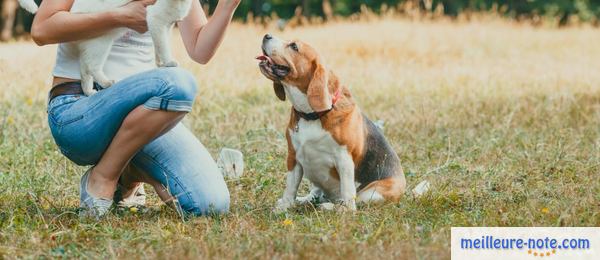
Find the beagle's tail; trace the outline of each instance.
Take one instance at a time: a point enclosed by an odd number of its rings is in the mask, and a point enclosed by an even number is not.
[[[20,6],[29,12],[33,14],[37,13],[38,7],[34,0],[18,0],[18,1],[20,4]]]

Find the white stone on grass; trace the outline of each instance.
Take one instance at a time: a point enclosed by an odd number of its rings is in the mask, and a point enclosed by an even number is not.
[[[244,169],[244,161],[243,154],[239,151],[234,149],[224,148],[220,152],[217,164],[220,169],[222,174],[227,178],[238,179],[242,177]]]
[[[427,180],[425,180],[421,182],[412,190],[412,192],[415,197],[419,197],[426,193],[430,188],[431,185],[430,184]]]

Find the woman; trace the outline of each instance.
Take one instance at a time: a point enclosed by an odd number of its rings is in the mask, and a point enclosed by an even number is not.
[[[155,68],[153,47],[146,23],[146,6],[153,4],[156,0],[137,0],[112,11],[88,14],[73,14],[69,12],[74,0],[45,0],[41,5],[32,25],[32,37],[38,45],[59,43],[56,66],[53,71],[54,78],[48,108],[49,125],[55,141],[64,155],[79,165],[94,165],[81,177],[80,204],[84,214],[98,218],[106,214],[113,205],[113,200],[120,204],[139,205],[146,201],[141,182],[147,182],[153,185],[163,200],[178,202],[178,210],[197,215],[227,212],[229,207],[229,193],[223,178],[209,153],[193,134],[179,122],[191,109],[197,90],[194,77],[184,70],[176,68]],[[189,15],[178,24],[187,53],[196,62],[206,64],[213,56],[221,42],[240,0],[221,0],[209,22],[198,1],[194,1]],[[104,69],[108,77],[117,80],[116,84],[89,97],[83,96],[79,82],[79,65],[73,48],[65,42],[92,38],[118,27],[129,27],[129,31],[114,43]]]

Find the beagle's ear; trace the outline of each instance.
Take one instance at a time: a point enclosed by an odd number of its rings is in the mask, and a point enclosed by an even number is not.
[[[310,83],[307,91],[307,95],[308,101],[313,111],[318,112],[325,111],[331,109],[332,105],[332,101],[329,95],[328,86],[328,80],[329,76],[327,71],[323,65],[318,64]]]
[[[281,83],[275,82],[273,84],[274,91],[276,95],[281,101],[285,101],[286,99],[286,97],[283,85]]]

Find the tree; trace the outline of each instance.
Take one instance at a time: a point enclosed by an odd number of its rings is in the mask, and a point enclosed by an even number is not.
[[[13,30],[16,14],[18,9],[18,5],[17,0],[2,0],[1,10],[0,17],[0,41],[5,41],[11,39],[13,36]]]
[[[366,10],[371,10],[375,13],[382,11],[381,7],[392,8],[401,8],[405,15],[416,17],[425,14],[434,18],[443,15],[454,17],[466,12],[489,11],[496,12],[509,18],[522,19],[538,19],[542,16],[557,18],[560,25],[567,25],[576,18],[581,21],[590,22],[596,25],[600,24],[600,0],[246,0],[241,3],[235,14],[236,18],[246,19],[254,21],[258,17],[260,21],[273,14],[285,20],[289,19],[291,23],[299,26],[310,23],[308,17],[315,16],[320,16],[327,21],[335,19],[335,16],[348,16]],[[32,16],[18,8],[17,0],[0,0],[0,41],[8,40],[25,32],[31,26]],[[213,11],[219,0],[196,0],[201,2],[206,13]],[[38,4],[42,0],[35,0]]]
[[[255,16],[259,16],[262,15],[262,10],[263,0],[252,0],[251,3],[251,8],[252,12]]]
[[[329,0],[323,0],[322,3],[322,7],[324,16],[326,21],[329,21],[333,19],[333,9],[331,4]]]
[[[308,0],[302,0],[302,5],[303,15],[306,17],[310,17],[311,13],[310,2],[312,1]]]

